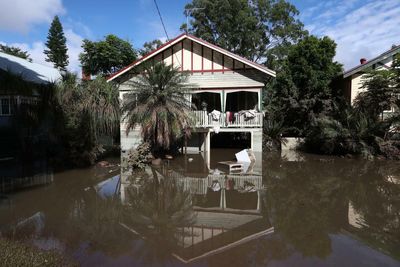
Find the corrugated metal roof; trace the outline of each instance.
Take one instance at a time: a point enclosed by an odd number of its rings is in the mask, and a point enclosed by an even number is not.
[[[61,74],[57,69],[36,63],[30,62],[24,59],[1,52],[0,53],[0,69],[11,72],[11,73],[22,76],[24,80],[36,83],[42,84],[44,83],[55,82],[61,79]]]
[[[385,52],[374,58],[370,60],[363,64],[358,65],[348,70],[343,73],[343,77],[346,78],[375,64],[391,56],[400,52],[400,45],[398,45]]]

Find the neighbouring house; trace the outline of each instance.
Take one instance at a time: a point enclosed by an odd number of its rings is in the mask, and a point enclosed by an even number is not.
[[[340,80],[342,90],[347,101],[352,105],[353,105],[355,98],[362,92],[366,90],[362,87],[363,83],[363,79],[368,71],[373,70],[380,70],[389,69],[391,66],[395,55],[400,53],[400,46],[393,45],[390,50],[387,51],[372,59],[360,58],[360,64],[348,70],[344,71],[343,75]],[[393,110],[388,110],[385,112],[390,112]]]
[[[119,84],[120,96],[122,100],[124,95],[131,90],[129,86],[130,80],[138,76],[137,67],[146,61],[154,64],[158,62],[164,62],[189,73],[188,83],[191,90],[187,97],[197,108],[192,111],[195,118],[195,122],[192,132],[191,139],[187,143],[188,152],[204,152],[204,157],[208,163],[210,159],[210,151],[214,148],[234,148],[238,149],[249,148],[261,154],[262,148],[262,129],[263,125],[262,92],[264,85],[270,78],[275,77],[275,72],[262,65],[255,63],[194,36],[185,33],[177,37],[118,72],[108,78],[108,81],[113,81]],[[141,139],[138,129],[126,135],[126,128],[122,120],[121,125],[121,149],[125,151],[138,145]]]
[[[0,159],[11,158],[16,158],[17,156],[24,157],[28,155],[27,151],[37,151],[37,149],[30,148],[32,139],[34,134],[28,126],[15,117],[16,111],[22,107],[40,101],[40,89],[51,85],[51,83],[61,79],[61,74],[57,69],[35,63],[30,62],[24,59],[1,52],[0,53],[0,133],[1,137],[0,144]]]
[[[15,56],[0,52],[0,81],[2,81],[0,85],[0,126],[7,126],[13,113],[15,105],[19,105],[30,101],[34,101],[37,96],[35,93],[29,96],[17,93],[18,88],[8,88],[13,87],[4,80],[6,75],[10,74],[17,76],[26,82],[26,84],[31,84],[33,89],[38,85],[44,85],[61,79],[61,74],[57,69],[36,63],[29,62],[29,61]]]

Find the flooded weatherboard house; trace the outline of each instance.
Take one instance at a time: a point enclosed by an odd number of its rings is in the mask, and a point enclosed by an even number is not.
[[[137,67],[146,62],[153,64],[160,62],[171,64],[182,71],[189,73],[188,82],[190,89],[187,98],[196,108],[192,111],[195,121],[192,131],[191,139],[187,143],[187,151],[192,152],[203,152],[205,160],[210,163],[210,151],[214,148],[234,148],[239,149],[250,148],[261,155],[262,147],[262,129],[263,121],[262,98],[262,90],[268,79],[275,76],[275,72],[262,65],[253,62],[194,36],[185,33],[168,42],[110,77],[107,81],[113,81],[119,84],[120,96],[122,100],[124,95],[131,90],[129,83],[138,74]],[[139,130],[131,131],[127,136],[124,122],[121,122],[121,147],[123,151],[136,147],[141,141]]]

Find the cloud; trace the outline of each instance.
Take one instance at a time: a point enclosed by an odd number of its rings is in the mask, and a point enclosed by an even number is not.
[[[69,59],[68,71],[79,73],[80,76],[81,70],[79,59],[79,55],[82,51],[81,45],[82,43],[83,37],[75,32],[71,29],[66,29],[64,32],[67,40],[67,44]],[[44,41],[36,41],[30,44],[28,43],[7,43],[0,41],[0,43],[20,48],[25,51],[29,51],[28,52],[33,61],[33,62],[49,66],[53,66],[51,62],[45,62],[45,55],[43,52],[46,48]]]
[[[48,62],[45,61],[45,56],[43,52],[45,48],[44,42],[40,41],[36,41],[31,44],[25,43],[9,43],[5,45],[21,48],[19,49],[21,49],[28,52],[33,61],[33,62],[49,66],[52,66],[52,64]]]
[[[71,29],[67,29],[65,32],[66,40],[67,38],[67,43],[69,58],[69,64],[68,69],[73,72],[75,72],[79,74],[81,73],[81,69],[79,59],[79,55],[83,50],[81,46],[84,38],[80,35],[75,32]]]
[[[32,26],[36,24],[45,23],[50,22],[55,15],[62,14],[66,12],[62,4],[62,0],[2,0],[0,3],[0,30],[15,31],[22,33],[27,33]]]
[[[397,0],[375,1],[347,0],[340,1],[335,1],[335,9],[327,8],[333,1],[327,1],[317,7],[312,7],[311,11],[306,12],[309,21],[305,27],[312,33],[321,36],[326,35],[334,39],[338,46],[336,59],[344,65],[346,70],[358,64],[361,57],[372,58],[389,49],[391,45],[400,43],[400,2]]]

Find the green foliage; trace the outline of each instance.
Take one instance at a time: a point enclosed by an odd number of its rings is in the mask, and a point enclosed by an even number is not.
[[[123,165],[128,169],[144,169],[148,164],[152,157],[149,144],[145,142],[143,142],[135,149],[130,149],[128,152],[127,157],[122,158],[125,161]]]
[[[105,37],[105,39],[97,42],[91,41],[87,39],[83,40],[82,47],[84,51],[79,56],[79,58],[85,73],[96,75],[109,75],[132,63],[137,58],[136,52],[129,41],[123,40],[114,35],[110,34]]]
[[[91,126],[96,136],[103,135],[108,135],[112,136],[117,133],[119,133],[120,114],[119,99],[119,91],[112,83],[108,83],[104,77],[99,76],[91,81],[86,81],[82,83],[83,89],[80,99],[82,111],[90,115],[91,122]]]
[[[145,42],[143,45],[143,48],[139,50],[140,55],[143,56],[144,56],[156,49],[163,45],[163,42],[161,40],[157,39],[154,40],[149,42]]]
[[[78,266],[75,264],[73,264],[67,260],[55,251],[44,251],[18,242],[0,238],[0,250],[1,266],[7,267],[18,266],[22,267],[35,266],[41,267],[50,266]]]
[[[279,121],[278,119],[273,117],[269,117],[264,119],[263,128],[263,149],[267,151],[276,151],[281,149],[282,137],[282,136],[286,129],[285,129],[283,121]]]
[[[376,156],[383,156],[389,159],[400,159],[400,138],[398,128],[393,127],[393,122],[399,120],[395,117],[389,120],[380,120],[368,113],[361,112],[357,109],[349,109],[343,111],[343,115],[337,118],[327,117],[319,118],[307,134],[305,145],[307,150],[324,154],[341,155],[351,154],[360,155],[366,158],[370,159]]]
[[[335,55],[336,43],[327,37],[319,38],[312,36],[308,36],[302,40],[297,44],[290,47],[288,55],[286,59],[282,61],[282,70],[277,75],[276,79],[266,88],[265,100],[265,104],[267,112],[267,117],[272,116],[280,117],[283,121],[288,135],[297,135],[301,136],[305,134],[315,120],[322,115],[327,115],[333,112],[335,108],[331,83],[341,70],[341,65],[333,61]]]
[[[391,71],[393,75],[392,78],[392,82],[395,89],[395,90],[400,91],[400,53],[394,56],[394,58],[393,63],[392,61]],[[400,107],[399,103],[400,99],[398,97],[397,106],[398,107]]]
[[[400,101],[399,94],[400,96],[400,54],[396,56],[390,69],[376,70],[372,70],[364,76],[362,80],[364,92],[361,92],[355,100],[354,105],[359,112],[363,112],[367,114],[371,117],[377,118],[380,115],[386,110],[390,110],[392,108],[398,109]]]
[[[32,61],[28,52],[16,47],[9,46],[0,44],[0,52],[6,53],[7,54],[19,57],[28,60],[29,62],[33,62]]]
[[[400,64],[400,57],[398,54],[395,58],[391,68],[387,69],[370,70],[362,79],[364,91],[359,94],[355,100],[353,107],[344,107],[332,114],[316,120],[307,135],[306,142],[306,148],[311,151],[320,153],[345,155],[343,154],[352,154],[361,155],[367,158],[371,158],[375,156],[381,156],[391,159],[400,159],[400,137],[399,133],[400,117],[399,107],[400,101],[400,72],[399,68]],[[388,110],[394,111],[384,116],[384,111]],[[334,99],[337,105],[339,101]]]
[[[284,55],[280,51],[289,44],[295,42],[307,33],[303,29],[303,24],[296,17],[299,13],[297,9],[291,4],[283,0],[269,0],[259,1],[237,0],[219,0],[215,1],[201,0],[194,0],[185,6],[185,9],[199,8],[190,12],[191,19],[188,31],[196,36],[220,46],[239,55],[255,61],[262,61],[267,58],[271,63]],[[182,25],[181,29],[186,29],[188,25]]]
[[[344,114],[341,116],[334,116],[318,119],[308,134],[306,144],[309,150],[329,154],[359,154],[365,157],[370,158],[374,156],[383,156],[389,159],[400,159],[400,140],[399,136],[400,114],[398,109],[400,90],[399,82],[398,57],[394,61],[392,68],[385,70],[372,70],[363,77],[363,89],[366,89],[358,95],[354,102],[354,108],[347,107],[337,114]],[[394,112],[386,117],[383,116],[383,111],[394,108]]]
[[[58,95],[58,103],[63,115],[63,128],[61,134],[63,138],[69,159],[74,165],[86,165],[93,164],[97,158],[104,151],[98,137],[105,135],[112,137],[119,133],[120,112],[118,96],[118,91],[111,83],[107,83],[104,77],[99,76],[94,80],[80,83],[74,75],[67,75],[62,82],[57,85]]]
[[[40,85],[24,81],[20,76],[5,72],[0,75],[0,89],[7,94],[11,95],[14,103],[19,98],[23,97],[29,101],[13,106],[12,126],[20,142],[19,152],[23,155],[27,154],[25,149],[30,150],[31,146],[35,147],[34,151],[45,150],[48,156],[59,161],[64,164],[82,166],[93,164],[99,155],[105,152],[100,141],[100,137],[105,136],[113,137],[119,134],[120,112],[118,91],[112,83],[107,83],[103,77],[97,77],[94,81],[80,82],[75,75],[67,73],[59,83],[53,84]],[[27,139],[28,135],[32,139]]]
[[[381,141],[379,137],[384,131],[378,123],[362,113],[356,112],[345,112],[343,118],[335,119],[326,117],[317,119],[315,126],[311,128],[307,136],[305,146],[306,144],[308,150],[321,153],[328,154],[342,155],[349,154],[359,154],[367,158],[371,158],[379,152],[379,145]]]
[[[48,33],[46,45],[47,49],[43,51],[46,56],[46,62],[53,62],[54,67],[65,71],[69,63],[67,52],[68,50],[66,44],[66,39],[64,35],[63,28],[58,16],[55,16],[52,22]]]
[[[383,113],[383,111],[391,108],[397,98],[395,90],[392,86],[392,73],[388,70],[374,70],[369,73],[363,77],[363,84],[362,88],[366,90],[358,95],[354,102],[354,107],[360,112],[367,114],[372,118],[376,118]]]
[[[122,111],[125,115],[124,118],[127,124],[127,133],[137,125],[141,125],[141,132],[143,139],[151,145],[152,151],[163,150],[168,150],[173,142],[183,135],[183,131],[189,129],[190,119],[189,114],[190,108],[190,104],[185,97],[187,76],[171,66],[168,66],[163,63],[159,63],[154,66],[144,66],[144,72],[131,82],[132,93],[125,94]]]

